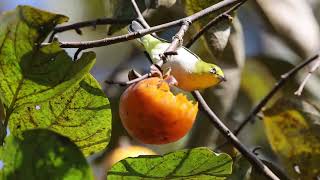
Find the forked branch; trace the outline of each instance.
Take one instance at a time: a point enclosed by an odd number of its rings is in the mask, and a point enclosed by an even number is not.
[[[98,40],[91,41],[73,42],[60,42],[60,47],[65,48],[76,48],[87,49],[97,47],[106,46],[117,43],[128,41],[137,38],[139,38],[147,34],[149,34],[170,28],[178,26],[180,26],[186,21],[194,22],[206,16],[223,8],[227,8],[228,7],[233,6],[241,2],[243,2],[243,0],[224,0],[207,8],[188,17],[173,21],[163,24],[135,32],[113,37],[110,37]],[[46,46],[46,43],[42,44]]]

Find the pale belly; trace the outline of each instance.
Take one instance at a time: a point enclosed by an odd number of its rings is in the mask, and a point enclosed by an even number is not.
[[[177,51],[178,55],[173,55],[168,57],[168,62],[167,62],[162,66],[162,70],[165,71],[170,68],[171,70],[171,74],[175,77],[178,82],[178,87],[186,91],[190,91],[207,88],[214,85],[214,84],[218,84],[211,74],[205,75],[201,74],[197,74],[193,71],[198,60],[198,57],[195,56],[184,48],[179,48]],[[156,62],[160,60],[160,56],[159,55],[161,54],[168,48],[169,44],[162,44],[151,50],[151,52],[153,61]]]

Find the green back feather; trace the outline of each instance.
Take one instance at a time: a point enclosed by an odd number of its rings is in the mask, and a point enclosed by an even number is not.
[[[148,53],[150,54],[152,49],[153,49],[159,44],[163,42],[149,34],[147,35],[146,35],[141,38],[140,37],[141,42],[145,48]]]

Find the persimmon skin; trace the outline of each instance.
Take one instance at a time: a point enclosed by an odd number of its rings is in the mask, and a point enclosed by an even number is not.
[[[187,99],[184,95],[180,94],[176,96],[171,93],[168,83],[164,80],[157,77],[153,77],[141,81],[128,87],[121,97],[119,111],[122,123],[129,134],[145,144],[167,144],[178,140],[184,136],[192,127],[195,120],[198,109],[198,105],[193,103]]]

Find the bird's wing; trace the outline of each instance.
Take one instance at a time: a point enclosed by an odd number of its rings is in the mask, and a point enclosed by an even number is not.
[[[200,60],[200,57],[189,49],[183,46],[181,47],[183,48],[193,55],[198,59]],[[153,36],[152,34],[153,37],[163,42],[170,43],[172,43],[167,40],[162,38],[161,38],[157,36]]]

